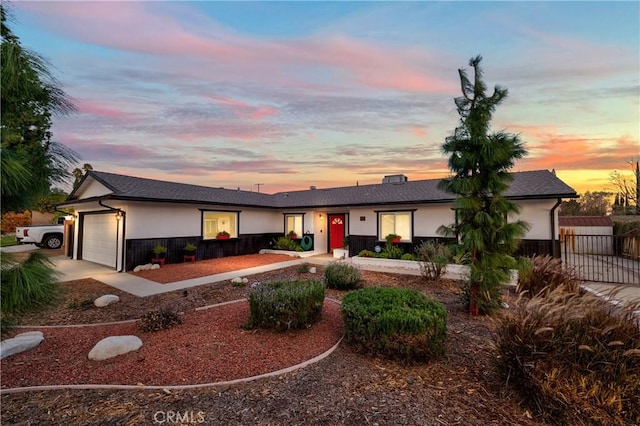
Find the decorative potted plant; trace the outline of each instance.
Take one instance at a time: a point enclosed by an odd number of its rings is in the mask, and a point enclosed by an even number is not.
[[[349,236],[345,236],[343,239],[343,247],[344,249],[348,249],[349,247]]]
[[[230,234],[226,231],[220,231],[217,235],[217,239],[224,240],[230,239]]]
[[[189,242],[187,242],[187,243],[183,249],[184,250],[184,254],[190,256],[194,254],[197,248],[196,245],[193,244]]]
[[[401,236],[393,233],[386,236],[386,241],[389,243],[399,243],[401,240]]]
[[[154,254],[154,258],[158,259],[162,259],[166,256],[167,249],[166,247],[161,245],[162,244],[156,244],[152,250]]]
[[[297,237],[297,235],[294,230],[290,231],[287,235],[288,238],[291,239],[296,239]]]

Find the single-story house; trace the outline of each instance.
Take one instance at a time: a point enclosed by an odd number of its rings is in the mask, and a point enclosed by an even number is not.
[[[167,247],[167,262],[183,262],[182,249],[188,241],[197,246],[197,260],[255,253],[272,245],[274,240],[293,231],[307,250],[320,254],[343,246],[344,237],[349,236],[349,253],[352,257],[364,249],[373,250],[375,246],[383,244],[386,236],[392,233],[399,234],[404,251],[409,253],[423,240],[445,240],[436,232],[440,225],[454,223],[453,196],[438,189],[439,179],[410,181],[403,175],[386,176],[380,184],[361,185],[323,189],[314,188],[271,194],[160,181],[91,170],[85,175],[78,186],[61,206],[75,210],[75,225],[68,244],[69,255],[74,259],[82,259],[110,266],[119,271],[132,270],[136,265],[150,262],[152,249],[157,243]],[[505,195],[519,204],[522,209],[518,217],[531,224],[520,249],[523,254],[559,254],[558,209],[563,198],[577,198],[576,192],[549,170],[513,172],[513,180]],[[223,240],[216,238],[221,231],[229,232],[231,238]]]

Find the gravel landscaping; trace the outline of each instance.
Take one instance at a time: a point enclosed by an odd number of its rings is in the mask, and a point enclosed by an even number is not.
[[[494,371],[496,353],[493,343],[496,320],[488,317],[473,318],[463,311],[459,300],[457,283],[448,280],[426,283],[419,277],[363,271],[366,287],[376,285],[417,289],[443,304],[449,313],[445,356],[426,364],[405,365],[358,353],[343,343],[329,356],[300,370],[244,384],[187,390],[63,390],[2,394],[2,424],[158,424],[171,418],[181,423],[282,425],[299,424],[393,424],[448,425],[464,424],[527,425],[544,424],[534,419]],[[86,353],[102,331],[100,326],[82,336],[82,329],[72,338],[67,329],[44,329],[45,340],[38,349],[2,360],[2,387],[55,382],[64,378],[66,382],[115,383],[125,377],[128,383],[160,384],[201,383],[228,378],[238,374],[253,374],[299,361],[298,353],[311,357],[334,344],[341,333],[341,322],[334,302],[326,302],[322,321],[306,330],[280,334],[242,330],[239,325],[248,318],[245,302],[198,312],[194,308],[244,297],[248,287],[234,287],[228,281],[139,299],[91,279],[63,283],[64,293],[59,303],[49,309],[21,318],[24,325],[52,325],[105,322],[138,318],[150,310],[169,305],[184,313],[185,322],[171,329],[153,333],[140,333],[134,323],[104,328],[110,335],[120,326],[124,334],[138,334],[146,343],[139,351],[107,360],[98,368],[86,359]],[[299,273],[297,266],[248,277],[249,282],[299,278],[322,278],[323,267],[318,267],[318,274]],[[85,302],[105,294],[117,294],[121,301],[103,308],[96,308]],[[60,346],[65,347],[64,339],[76,342],[68,356],[55,356]],[[185,271],[182,279],[193,278],[194,265],[178,265],[173,269]],[[328,289],[329,298],[340,300],[346,292]],[[225,258],[240,268],[242,258]],[[232,336],[236,336],[240,345],[232,346]]]

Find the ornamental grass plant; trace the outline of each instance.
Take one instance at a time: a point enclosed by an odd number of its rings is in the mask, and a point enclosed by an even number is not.
[[[519,259],[517,290],[518,293],[523,293],[527,297],[532,297],[543,291],[548,292],[562,286],[567,291],[573,293],[577,292],[580,286],[581,280],[578,270],[574,267],[563,264],[561,259],[547,255],[543,256],[535,256],[532,258],[525,258]]]
[[[556,424],[588,425],[592,424],[623,425],[640,424],[640,320],[632,311],[640,309],[640,303],[623,307],[613,305],[604,299],[588,293],[576,293],[561,286],[534,296],[514,314],[504,317],[497,331],[496,344],[499,355],[498,366],[506,382],[521,392],[531,407],[546,419]]]
[[[24,262],[18,262],[8,253],[3,253],[1,259],[1,292],[0,306],[4,316],[27,312],[55,302],[59,294],[58,272],[54,269],[54,265],[48,257],[36,251],[32,251]]]

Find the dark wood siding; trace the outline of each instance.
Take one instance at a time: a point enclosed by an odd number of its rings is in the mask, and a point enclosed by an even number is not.
[[[283,235],[281,234],[246,234],[234,239],[224,240],[203,240],[201,236],[147,239],[127,239],[126,244],[126,251],[125,270],[131,270],[140,265],[150,263],[153,256],[152,249],[157,243],[167,247],[166,263],[180,263],[184,261],[184,254],[183,249],[187,242],[197,245],[196,260],[202,260],[248,254],[256,254],[262,249],[270,248],[273,240]]]

